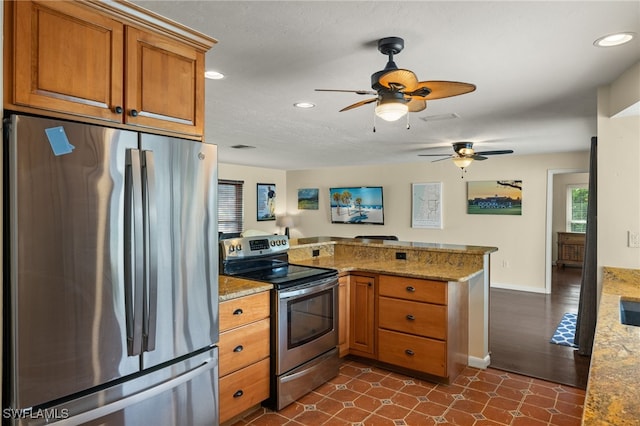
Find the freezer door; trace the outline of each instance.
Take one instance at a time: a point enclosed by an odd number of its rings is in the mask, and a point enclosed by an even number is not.
[[[123,287],[123,213],[125,151],[137,146],[137,134],[129,132],[68,122],[22,116],[12,116],[9,137],[5,144],[9,172],[5,187],[10,202],[5,207],[5,221],[8,215],[10,250],[5,255],[5,270],[10,270],[9,283],[5,288],[10,305],[5,314],[10,340],[5,362],[9,362],[10,380],[9,399],[12,408],[30,407],[83,390],[137,371],[140,358],[127,356]]]
[[[41,409],[36,408],[26,411],[12,422],[12,426],[42,426],[52,424],[59,426],[137,426],[142,425],[165,426],[217,426],[219,421],[218,360],[218,347],[213,347],[184,359],[129,380],[61,404]]]
[[[215,145],[152,135],[141,134],[141,143],[145,203],[147,211],[148,269],[146,276],[145,306],[148,316],[143,326],[144,336],[143,368],[148,368],[218,342],[218,261],[217,226],[217,150]]]

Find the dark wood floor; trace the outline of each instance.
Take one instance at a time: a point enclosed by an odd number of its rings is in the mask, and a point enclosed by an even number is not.
[[[574,348],[548,343],[565,312],[577,313],[582,269],[568,267],[564,269],[554,268],[552,274],[552,294],[542,294],[500,289],[491,289],[490,298],[490,337],[491,367],[580,388],[586,388],[590,358],[579,355]]]

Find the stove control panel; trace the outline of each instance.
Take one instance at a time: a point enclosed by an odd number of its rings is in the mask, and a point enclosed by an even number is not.
[[[281,235],[263,235],[261,236],[256,236],[226,239],[220,241],[220,253],[223,259],[244,259],[269,255],[286,253],[289,248],[289,241],[287,236]]]

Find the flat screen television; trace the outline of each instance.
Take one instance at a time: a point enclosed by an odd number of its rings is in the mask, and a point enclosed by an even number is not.
[[[331,223],[359,224],[373,224],[384,225],[383,192],[383,187],[379,186],[368,186],[366,187],[342,187],[330,188]]]

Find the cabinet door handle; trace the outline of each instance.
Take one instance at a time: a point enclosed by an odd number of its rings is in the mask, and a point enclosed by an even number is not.
[[[406,314],[406,319],[412,321],[416,320],[415,319],[415,318],[412,314],[408,314],[407,316]]]
[[[137,117],[138,115],[138,111],[134,109],[133,108],[130,112],[130,115],[133,117]]]
[[[415,355],[414,351],[411,350],[411,349],[407,349],[406,348],[405,353],[410,356],[414,356]]]
[[[239,315],[243,314],[243,310],[240,308],[236,309],[233,313],[233,315]]]
[[[240,345],[236,346],[233,350],[233,352],[240,352],[244,350],[242,349],[244,349],[242,345]]]
[[[243,390],[239,390],[237,391],[233,394],[233,398],[238,398],[242,396],[243,396]]]
[[[415,288],[412,286],[407,286],[406,289],[409,292],[415,292]]]
[[[123,108],[121,106],[117,106],[114,108],[114,112],[117,114],[122,114],[123,112]]]

